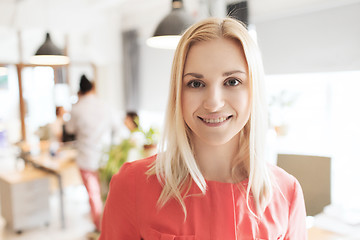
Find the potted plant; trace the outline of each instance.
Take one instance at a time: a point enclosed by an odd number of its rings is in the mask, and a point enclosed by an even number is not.
[[[156,153],[158,139],[159,137],[159,133],[158,129],[151,127],[147,130],[145,130],[138,124],[138,128],[131,132],[130,136],[127,138],[122,140],[120,144],[112,145],[109,150],[105,152],[102,166],[99,170],[100,179],[102,187],[101,186],[102,197],[105,202],[107,196],[109,184],[113,175],[116,174],[124,163],[130,160],[134,160],[134,152],[137,160],[139,158],[147,157]]]
[[[143,133],[145,140],[143,146],[143,157],[147,157],[155,154],[157,149],[157,145],[159,137],[159,133],[158,129],[151,127],[146,131],[140,127],[139,126],[139,130],[142,134]]]
[[[120,144],[116,145],[112,145],[109,150],[105,153],[105,160],[102,162],[106,162],[100,167],[99,172],[101,187],[102,197],[104,201],[106,200],[109,186],[109,184],[113,175],[117,173],[122,165],[127,161],[129,152],[135,145],[130,139],[124,139]]]

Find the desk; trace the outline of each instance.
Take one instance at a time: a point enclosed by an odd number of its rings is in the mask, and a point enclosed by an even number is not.
[[[308,231],[309,240],[321,239],[322,240],[360,240],[360,223],[356,219],[356,209],[351,209],[351,212],[355,214],[355,215],[348,215],[347,210],[338,206],[332,206],[330,205],[325,208],[323,213],[314,216],[312,226]]]
[[[47,225],[49,224],[50,218],[49,193],[50,194],[49,174],[43,171],[41,171],[32,167],[28,167],[20,171],[9,172],[0,174],[0,186],[1,208],[1,213],[6,220],[9,228],[19,233],[25,230],[36,226]]]
[[[315,227],[311,227],[313,228],[308,229],[308,240],[350,240],[350,238],[347,238],[342,235],[325,230]]]
[[[64,148],[59,151],[54,157],[50,155],[49,151],[41,151],[39,155],[31,155],[28,149],[26,144],[20,146],[22,151],[19,157],[25,161],[25,163],[30,164],[39,169],[49,173],[56,177],[60,195],[60,216],[61,224],[62,228],[65,228],[64,200],[63,192],[64,188],[63,177],[64,173],[70,170],[76,170],[77,172],[77,167],[74,161],[77,153],[76,149],[68,148]]]

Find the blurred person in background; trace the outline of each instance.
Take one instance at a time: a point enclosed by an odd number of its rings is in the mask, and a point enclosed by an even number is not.
[[[127,112],[124,120],[125,127],[126,126],[130,132],[134,132],[134,131],[138,130],[139,124],[139,118],[137,113],[132,111],[128,111],[130,112]]]
[[[55,121],[51,124],[51,134],[52,138],[59,142],[62,142],[63,134],[63,129],[64,121],[63,117],[65,113],[65,110],[63,106],[56,106],[56,117]]]
[[[113,135],[117,130],[117,125],[114,116],[109,107],[99,100],[95,94],[95,88],[93,83],[89,81],[85,75],[82,75],[80,81],[80,88],[78,94],[79,100],[72,108],[70,113],[71,117],[69,121],[65,125],[65,129],[67,133],[75,134],[76,138],[76,143],[75,145],[78,151],[76,162],[79,168],[82,179],[88,193],[92,220],[95,226],[94,234],[100,232],[101,217],[103,209],[103,205],[101,197],[100,184],[98,170],[103,153],[107,147],[111,144]]]

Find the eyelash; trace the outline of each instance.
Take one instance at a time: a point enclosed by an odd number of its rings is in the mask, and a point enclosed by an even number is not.
[[[196,88],[203,87],[206,85],[204,83],[198,80],[192,80],[188,82],[187,85],[187,86],[191,88]],[[198,87],[196,87],[194,85],[195,83],[199,83],[202,85]]]
[[[229,86],[237,86],[238,84],[242,84],[242,81],[240,79],[234,78],[228,78],[230,79],[226,79],[224,83],[224,85]],[[228,82],[232,80],[235,80],[237,84],[235,85],[231,85],[227,84],[230,83]]]
[[[242,84],[242,81],[240,79],[234,78],[229,78],[224,81],[224,85],[226,86],[233,87],[237,86],[238,84]],[[193,88],[197,88],[204,87],[205,85],[202,81],[196,80],[192,80],[187,83],[187,85],[188,87]],[[228,83],[232,80],[235,80],[236,81],[236,85],[231,85]],[[197,87],[194,86],[195,83],[199,83],[201,85]]]

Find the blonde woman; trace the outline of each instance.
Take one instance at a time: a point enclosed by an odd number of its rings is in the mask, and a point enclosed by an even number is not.
[[[258,49],[243,25],[235,20],[228,18],[223,19],[209,18],[192,26],[185,32],[178,45],[173,62],[170,89],[163,140],[158,155],[142,160],[125,164],[112,180],[103,218],[101,240],[116,239],[159,239],[204,240],[217,239],[222,240],[245,239],[306,239],[305,208],[301,187],[296,179],[282,170],[266,163],[264,151],[266,124],[266,106],[263,90],[263,71]]]

